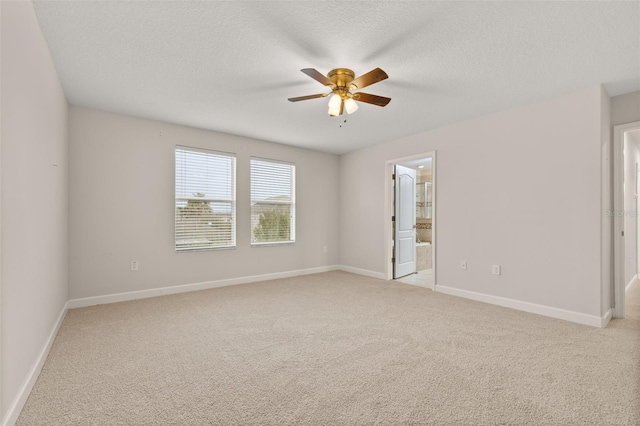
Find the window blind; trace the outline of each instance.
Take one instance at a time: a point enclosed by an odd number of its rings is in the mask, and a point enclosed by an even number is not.
[[[176,147],[175,156],[175,251],[183,251],[231,247],[235,247],[235,155],[184,147]]]
[[[288,163],[271,160],[252,158],[250,164],[251,186],[251,241],[253,245],[280,243],[289,243],[295,241],[295,165]]]

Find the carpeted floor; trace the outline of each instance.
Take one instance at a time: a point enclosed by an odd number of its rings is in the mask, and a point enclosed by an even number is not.
[[[598,329],[436,293],[423,288],[340,272],[319,274],[72,310],[67,314],[41,374],[18,421],[18,425],[220,425],[283,424],[328,425],[355,424],[516,425],[640,425],[640,328],[632,322],[614,321],[611,327]]]

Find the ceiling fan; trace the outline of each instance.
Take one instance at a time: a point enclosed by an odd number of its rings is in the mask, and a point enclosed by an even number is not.
[[[391,98],[360,92],[356,92],[363,88],[388,78],[388,76],[382,69],[377,68],[357,78],[352,70],[345,68],[339,68],[331,70],[326,76],[315,69],[311,68],[307,68],[300,70],[305,74],[331,89],[331,92],[297,97],[287,99],[291,102],[295,102],[312,99],[325,97],[332,95],[329,101],[329,108],[328,112],[330,116],[341,116],[345,110],[349,114],[354,112],[359,108],[355,101],[363,102],[383,107],[389,103]]]

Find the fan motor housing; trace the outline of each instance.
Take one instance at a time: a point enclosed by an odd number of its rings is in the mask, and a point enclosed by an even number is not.
[[[341,91],[343,90],[346,92],[355,78],[355,74],[352,70],[345,68],[338,68],[330,71],[327,76],[336,86],[337,91]]]

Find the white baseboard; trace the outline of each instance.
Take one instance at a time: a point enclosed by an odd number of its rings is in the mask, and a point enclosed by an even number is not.
[[[625,295],[628,295],[630,291],[634,288],[638,281],[638,274],[637,274],[633,276],[633,277],[627,285],[626,284],[625,291]]]
[[[241,284],[285,278],[305,275],[333,271],[341,268],[336,265],[321,267],[275,273],[250,276],[228,279],[181,285],[144,290],[120,293],[68,300],[68,308],[72,309],[97,305],[148,298],[166,295],[196,291]]]
[[[509,308],[559,319],[586,325],[597,327],[603,327],[607,325],[606,316],[602,317],[585,314],[521,301],[459,289],[442,285],[435,285],[435,291],[446,294]],[[609,311],[609,320],[611,314]]]
[[[55,338],[68,310],[68,301],[63,307],[54,326],[47,339],[43,348],[30,371],[25,382],[19,391],[13,402],[10,406],[5,417],[2,422],[2,426],[13,426],[17,420],[43,367]]]
[[[613,313],[613,309],[610,308],[607,312],[601,319],[601,320],[600,328],[605,328],[611,320],[612,318]]]
[[[372,271],[343,265],[339,265],[338,269],[343,271],[352,273],[369,277],[380,279],[387,280],[386,274],[379,272]]]

